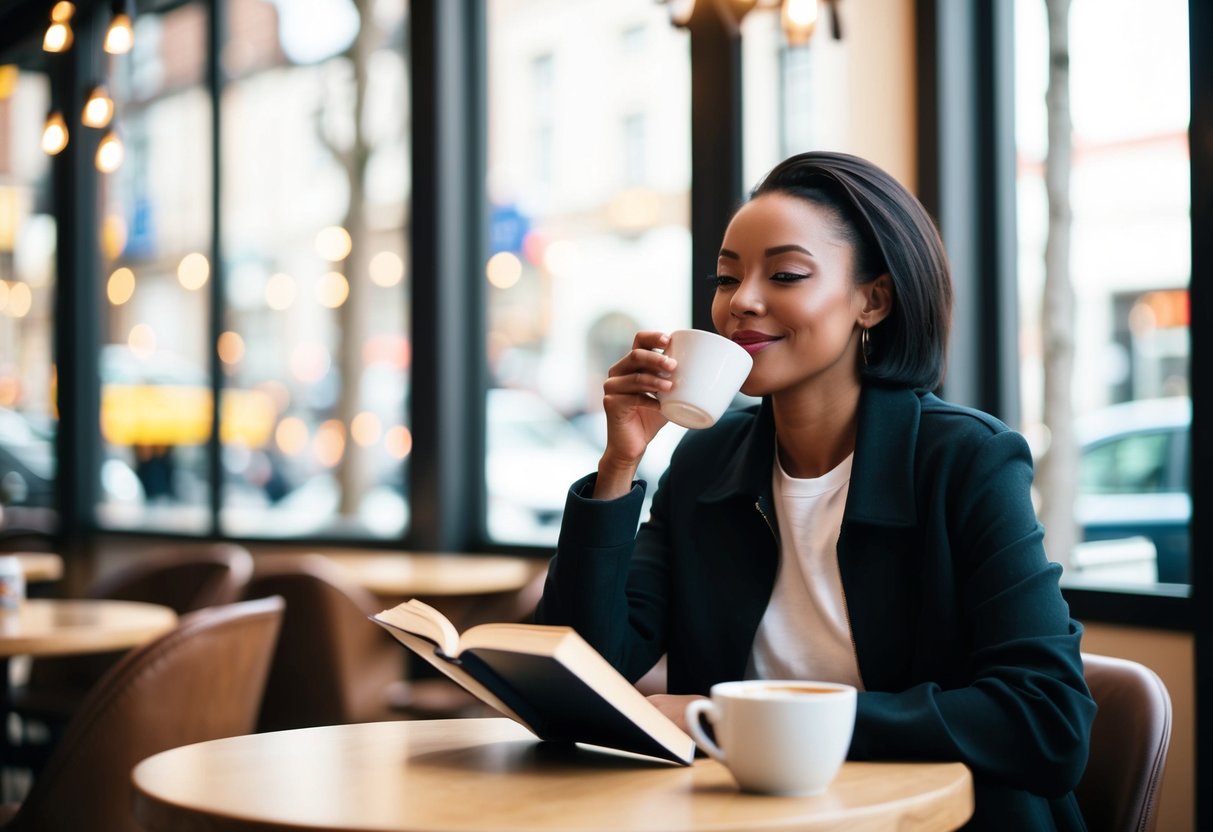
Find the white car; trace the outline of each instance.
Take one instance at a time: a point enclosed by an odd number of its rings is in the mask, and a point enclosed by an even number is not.
[[[596,470],[601,453],[573,424],[537,393],[523,389],[494,388],[488,391],[486,481],[488,497],[488,526],[491,536],[499,541],[533,544],[553,544],[557,539],[568,488],[577,479]]]
[[[1079,418],[1075,425],[1080,451],[1079,493],[1074,510],[1085,541],[1104,541],[1132,539],[1150,542],[1156,552],[1157,581],[1171,583],[1189,582],[1190,462],[1191,401],[1187,396],[1127,402],[1103,408]]]

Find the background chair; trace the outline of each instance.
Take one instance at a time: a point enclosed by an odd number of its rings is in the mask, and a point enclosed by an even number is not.
[[[258,723],[259,731],[385,720],[400,716],[391,711],[389,697],[390,686],[403,676],[405,651],[394,639],[366,617],[384,608],[373,595],[348,581],[341,569],[318,555],[276,559],[258,566],[244,593],[247,599],[275,595],[284,598],[285,610],[281,634],[272,663]]]
[[[95,687],[65,731],[63,739],[4,832],[75,832],[86,829],[139,832],[131,811],[130,770],[140,761],[163,750],[205,740],[250,733],[253,729],[283,609],[282,599],[270,599],[210,608],[186,615],[174,630],[127,654]]]
[[[1172,711],[1169,693],[1159,676],[1143,665],[1123,659],[1083,653],[1086,680],[1099,709],[1091,731],[1089,762],[1075,794],[1091,832],[1149,832],[1155,828],[1158,792],[1165,768],[1171,733]]]
[[[210,606],[228,604],[238,599],[252,572],[253,560],[246,548],[232,543],[181,544],[154,549],[134,563],[98,579],[86,590],[85,597],[156,603],[170,607],[180,615]],[[53,737],[63,727],[98,680],[124,655],[124,651],[42,658],[31,662],[27,682],[14,692],[13,710],[24,717],[34,719],[48,726]]]

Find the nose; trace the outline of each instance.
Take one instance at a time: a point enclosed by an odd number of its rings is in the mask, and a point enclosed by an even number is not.
[[[732,294],[730,301],[730,313],[736,317],[755,317],[765,314],[765,305],[762,298],[761,281],[748,278],[743,278]]]

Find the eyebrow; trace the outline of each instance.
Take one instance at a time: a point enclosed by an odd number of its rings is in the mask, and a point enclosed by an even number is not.
[[[765,257],[770,257],[789,252],[799,252],[809,256],[813,256],[809,250],[797,244],[788,244],[767,248],[764,252]],[[719,253],[719,257],[737,260],[741,259],[739,254],[731,250],[722,248]]]

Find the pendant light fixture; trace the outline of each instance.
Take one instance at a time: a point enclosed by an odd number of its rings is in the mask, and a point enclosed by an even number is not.
[[[58,0],[51,9],[51,22],[46,31],[43,42],[43,50],[52,53],[59,53],[67,51],[73,45],[74,37],[70,22],[76,11],[74,4],[65,0]]]
[[[683,27],[688,26],[697,3],[714,2],[720,15],[731,28],[738,32],[742,21],[753,9],[779,9],[782,29],[790,46],[803,46],[808,44],[816,28],[820,15],[821,6],[828,6],[831,14],[831,31],[833,39],[838,40],[842,37],[841,26],[837,5],[840,0],[658,0],[667,5],[672,25]]]
[[[116,131],[110,130],[103,137],[98,146],[95,156],[95,167],[102,173],[114,173],[121,165],[124,158],[124,146]]]
[[[115,0],[112,7],[111,21],[106,34],[103,46],[105,52],[116,55],[128,53],[132,49],[134,38],[131,8],[130,0]]]
[[[84,126],[100,129],[107,127],[112,120],[114,113],[114,103],[104,85],[97,84],[92,89],[84,106],[81,119]]]
[[[43,129],[41,141],[41,147],[46,154],[53,156],[58,154],[65,149],[69,141],[69,132],[64,117],[60,111],[53,111],[48,116]]]

